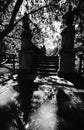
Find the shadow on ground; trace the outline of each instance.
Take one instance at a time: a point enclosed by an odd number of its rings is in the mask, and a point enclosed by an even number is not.
[[[59,75],[58,73],[59,77],[65,78],[64,79],[69,81],[73,83],[74,84],[76,88],[80,89],[84,89],[84,77],[77,73],[65,73],[67,74],[63,73],[64,74],[59,73]]]

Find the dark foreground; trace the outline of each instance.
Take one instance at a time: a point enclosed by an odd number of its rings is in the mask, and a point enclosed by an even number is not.
[[[1,83],[0,90],[0,130],[26,130],[24,129],[31,130],[71,130],[80,129],[78,130],[84,129],[84,100],[83,79],[79,79],[79,77],[72,78],[72,77],[64,78],[73,80],[74,84],[56,76],[31,76],[26,75],[18,77],[17,75],[13,75],[9,80],[3,83]]]

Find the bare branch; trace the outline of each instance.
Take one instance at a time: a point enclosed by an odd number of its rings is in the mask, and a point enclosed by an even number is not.
[[[13,1],[11,0],[7,0],[7,2],[5,6],[3,8],[3,13],[5,13],[7,8],[8,8],[9,4]]]
[[[44,8],[47,8],[48,6],[52,6],[52,4],[48,4],[48,5],[43,6],[35,10],[29,12],[28,15],[32,14]],[[13,26],[17,26],[15,25],[17,24],[22,20],[24,16],[20,18]],[[30,19],[30,21],[31,21],[31,20]]]
[[[18,23],[22,20],[24,16],[21,18],[15,23],[14,22],[15,19],[18,11],[23,1],[24,0],[17,0],[17,1],[14,8],[11,19],[9,23],[9,24],[5,30],[2,30],[4,31],[0,33],[0,37],[1,35],[0,40],[3,40],[4,36],[8,36],[6,35],[9,34]],[[43,6],[39,8],[28,13],[28,15],[32,14],[40,10],[49,6],[52,6],[52,4],[48,4],[48,5]]]
[[[20,7],[23,2],[23,0],[17,0],[16,4],[13,11],[11,19],[9,25],[12,24],[14,24],[14,21],[16,17],[18,11]]]
[[[12,30],[14,27],[14,21],[16,17],[18,11],[23,1],[24,0],[17,0],[12,14],[11,20],[10,20],[9,24],[5,30],[2,31],[4,32],[0,32],[0,41],[2,41],[4,37],[5,35],[6,37],[8,33],[9,34]]]
[[[8,35],[5,37],[13,38],[19,40],[21,40],[21,38],[18,38],[14,36],[10,36]]]

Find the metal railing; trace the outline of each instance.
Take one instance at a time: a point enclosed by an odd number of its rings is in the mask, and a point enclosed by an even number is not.
[[[13,54],[5,53],[5,57],[4,55],[2,62],[0,64],[1,67],[5,67],[14,72],[14,74],[17,70],[16,65],[17,62],[18,64],[18,59],[15,54]]]

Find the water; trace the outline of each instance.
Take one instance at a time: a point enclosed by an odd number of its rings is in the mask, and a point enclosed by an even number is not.
[[[63,127],[66,129],[72,130],[72,128],[80,128],[81,130],[82,126],[84,128],[84,90],[82,89],[76,89],[72,83],[65,80],[56,76],[51,76],[47,77],[37,77],[35,81],[33,82],[38,82],[40,83],[39,88],[35,93],[35,91],[33,92],[34,96],[37,96],[41,97],[33,101],[39,102],[39,100],[42,102],[38,108],[33,112],[31,114],[29,118],[30,118],[30,120],[29,124],[26,125],[26,129],[29,130],[59,130],[59,124],[61,124],[62,122],[61,130],[64,130]],[[17,81],[13,80],[16,79],[16,74],[15,76],[14,74],[13,79],[11,79],[5,83],[0,85],[0,107],[3,107],[4,109],[4,106],[17,101],[17,96],[19,96],[19,93],[13,89],[15,85],[16,87],[17,85]],[[46,95],[50,96],[49,95],[52,93],[54,94],[51,96],[55,95],[51,101],[50,99],[43,102],[44,101],[39,99],[43,98],[41,99],[47,99]],[[38,93],[37,91],[39,90],[40,92]],[[59,94],[57,98],[57,96],[58,92]],[[55,92],[54,93],[54,88],[55,88]],[[60,116],[58,113],[59,110]],[[63,90],[59,92],[59,90]],[[51,91],[52,89],[53,91]],[[4,127],[4,124],[3,125]]]
[[[56,105],[50,102],[42,104],[36,112],[32,114],[30,118],[31,118],[31,123],[29,128],[27,129],[30,130],[56,130],[57,128],[58,122],[58,118],[56,114],[57,110],[56,106],[54,106]]]
[[[0,85],[0,107],[3,107],[11,103],[15,103],[17,98],[19,95],[19,93],[15,90],[14,90],[13,86],[16,86],[17,84],[17,82],[16,82],[11,79],[5,83]]]
[[[69,129],[70,130],[79,128],[78,129],[84,128],[84,98],[83,100],[84,94],[84,90],[82,89],[76,89],[73,83],[70,82],[56,76],[54,76],[49,77],[37,77],[34,82],[38,82],[42,84],[38,87],[44,92],[48,91],[50,94],[49,90],[54,87],[56,89],[56,93],[54,93],[56,96],[53,101],[44,102],[35,112],[31,114],[30,118],[31,122],[30,121],[30,126],[28,126],[27,130],[61,130]],[[41,95],[41,93],[39,97],[43,97]],[[39,95],[39,94],[40,93],[36,94]],[[42,90],[41,88],[42,86]]]

